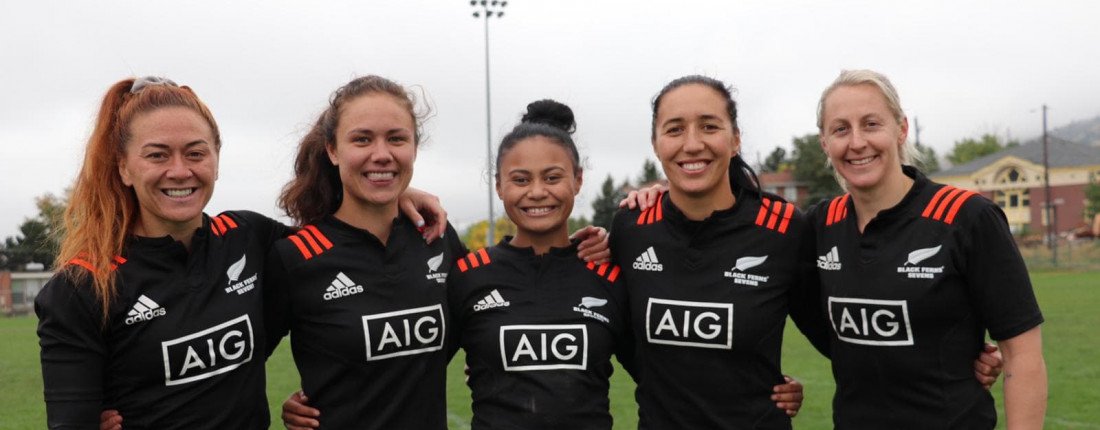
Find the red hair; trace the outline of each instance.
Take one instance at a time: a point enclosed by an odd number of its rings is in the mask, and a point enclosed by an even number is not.
[[[93,131],[86,145],[84,161],[74,186],[64,218],[65,233],[55,265],[65,271],[77,286],[90,276],[96,295],[100,300],[105,324],[110,304],[117,294],[113,271],[115,263],[114,258],[121,254],[135,221],[140,215],[140,204],[132,188],[124,185],[119,174],[119,162],[125,156],[127,144],[130,138],[130,124],[138,116],[163,107],[183,107],[195,111],[207,121],[214,136],[216,150],[220,149],[221,141],[217,125],[209,110],[190,88],[164,84],[148,85],[136,93],[130,93],[136,79],[125,79],[115,84],[107,91],[99,110]],[[89,270],[82,270],[70,263],[76,263]]]

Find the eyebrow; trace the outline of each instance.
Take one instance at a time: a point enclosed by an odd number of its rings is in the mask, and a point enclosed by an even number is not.
[[[361,134],[375,134],[374,130],[367,128],[356,128],[348,131],[346,134],[350,136],[350,135]],[[412,131],[406,128],[394,128],[387,131],[383,134],[390,135],[397,133],[407,133],[411,134]]]
[[[164,143],[154,142],[149,142],[141,145],[142,149],[146,148],[151,147],[159,149],[169,149],[170,145]],[[199,139],[186,144],[183,148],[188,149],[198,145],[207,144],[209,143],[204,140]]]
[[[721,120],[721,117],[717,115],[704,114],[697,117],[700,119],[705,121],[716,120]],[[671,123],[682,122],[686,122],[686,119],[682,117],[674,117],[676,118],[671,118],[665,121],[661,125],[662,127],[667,125]]]
[[[529,175],[532,173],[528,170],[524,169],[515,169],[508,171],[508,175],[515,174],[525,174]],[[548,173],[552,171],[559,170],[565,171],[565,168],[561,166],[552,166],[542,170],[541,173]]]

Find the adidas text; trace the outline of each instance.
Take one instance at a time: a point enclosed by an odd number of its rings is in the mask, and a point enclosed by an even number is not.
[[[166,315],[166,310],[163,308],[158,308],[156,309],[148,310],[129,317],[125,320],[125,324],[130,325],[139,322],[150,320],[157,317]]]

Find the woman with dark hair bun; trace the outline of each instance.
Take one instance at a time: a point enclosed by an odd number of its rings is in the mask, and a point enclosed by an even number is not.
[[[448,294],[456,341],[465,350],[473,401],[473,428],[576,429],[611,429],[612,419],[607,406],[612,353],[630,370],[632,349],[628,324],[626,294],[618,265],[585,263],[577,258],[577,242],[569,240],[568,221],[583,180],[583,169],[571,133],[576,128],[571,108],[549,99],[530,103],[520,123],[504,137],[498,149],[495,175],[497,192],[511,221],[516,225],[516,236],[505,237],[497,244],[458,260],[451,274]]]

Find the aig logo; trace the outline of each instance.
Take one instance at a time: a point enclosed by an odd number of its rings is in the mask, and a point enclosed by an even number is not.
[[[440,350],[444,343],[445,323],[442,305],[437,305],[365,316],[362,317],[366,343],[366,361],[373,361],[408,355],[424,353]]]
[[[572,369],[585,370],[587,363],[588,339],[586,326],[582,324],[574,325],[519,325],[501,326],[500,331],[500,342],[503,366],[506,371],[522,371],[564,369]]]
[[[165,386],[179,385],[208,378],[231,371],[251,361],[254,347],[252,326],[248,314],[202,331],[176,339],[162,342],[162,350],[165,368]]]
[[[881,300],[829,297],[829,314],[832,325],[840,340],[857,344],[883,346],[901,346],[914,344],[906,300]]]
[[[683,301],[650,298],[647,306],[646,317],[647,339],[649,343],[706,348],[725,349],[732,349],[733,304]]]

